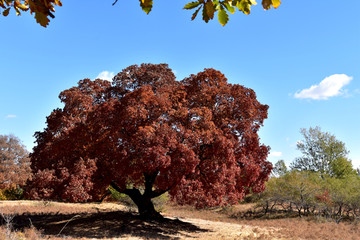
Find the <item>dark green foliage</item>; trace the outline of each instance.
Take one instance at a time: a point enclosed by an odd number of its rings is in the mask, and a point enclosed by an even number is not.
[[[278,211],[295,212],[300,216],[306,215],[319,216],[332,219],[338,222],[344,219],[355,220],[360,217],[360,177],[353,175],[348,175],[343,178],[323,177],[319,172],[293,170],[279,177],[273,177],[268,181],[266,190],[262,195],[258,203],[264,210],[265,214]]]
[[[1,190],[0,191],[0,200],[19,200],[23,199],[23,189],[18,187],[13,187],[15,188],[9,188]]]
[[[284,160],[278,160],[280,161],[276,162],[272,171],[272,174],[275,176],[281,176],[285,175],[288,171],[287,166],[285,164]]]
[[[335,136],[327,132],[322,132],[320,127],[311,128],[310,126],[309,130],[305,129],[301,129],[301,134],[305,137],[303,141],[298,142],[297,149],[301,151],[303,155],[295,159],[295,161],[291,164],[291,168],[302,171],[309,171],[318,172],[322,175],[326,175],[337,178],[344,178],[348,175],[353,175],[357,173],[352,167],[351,160],[348,159],[348,155],[349,151],[345,148],[345,143],[336,139]]]

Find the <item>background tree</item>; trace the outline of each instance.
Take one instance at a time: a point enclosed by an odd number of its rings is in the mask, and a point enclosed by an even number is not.
[[[313,210],[316,204],[316,200],[315,196],[321,192],[321,187],[319,183],[320,179],[318,173],[307,171],[300,171],[294,170],[288,172],[280,177],[276,177],[272,178],[268,181],[266,185],[267,187],[259,203],[264,207],[265,212],[271,211],[277,206],[281,206],[282,209],[295,210],[300,217],[302,213],[309,214]]]
[[[279,177],[277,176],[282,176],[286,174],[288,171],[287,167],[284,161],[285,160],[280,160],[276,162],[272,171],[273,175]]]
[[[269,148],[259,143],[258,131],[267,115],[268,106],[258,103],[254,90],[235,84],[228,84],[225,76],[218,71],[209,69],[178,82],[171,70],[166,64],[141,64],[128,67],[114,77],[112,83],[98,79],[94,81],[87,79],[81,80],[77,86],[62,92],[59,99],[66,105],[61,109],[55,109],[47,119],[47,128],[43,131],[35,134],[37,144],[31,156],[31,167],[35,177],[30,184],[28,195],[36,199],[52,199],[78,202],[99,200],[109,186],[129,196],[137,206],[141,215],[147,217],[160,216],[154,209],[151,199],[168,192],[172,199],[181,204],[192,204],[198,207],[222,205],[234,203],[243,198],[248,192],[262,192],[272,168],[271,162],[266,161]]]
[[[298,216],[307,215],[316,215],[322,217],[334,219],[338,224],[343,218],[355,220],[359,217],[359,206],[360,192],[359,190],[360,178],[357,172],[352,166],[351,162],[347,157],[348,152],[345,147],[344,143],[336,139],[335,136],[323,131],[318,126],[316,128],[304,129],[300,130],[305,139],[298,143],[297,147],[304,155],[296,159],[291,165],[292,170],[286,171],[285,163],[281,160],[276,163],[273,170],[274,177],[269,180],[266,185],[266,191],[260,194],[260,200],[258,203],[263,209],[265,213],[281,213],[285,211],[290,213],[296,211]]]
[[[12,135],[0,135],[0,188],[3,189],[14,187],[18,185],[24,185],[27,180],[30,176],[30,163],[29,154],[24,145],[21,144],[20,140],[16,137]]]
[[[314,171],[329,175],[332,177],[341,178],[349,174],[355,174],[355,171],[352,167],[351,160],[347,159],[348,151],[345,147],[344,143],[336,139],[335,136],[327,132],[322,132],[320,127],[314,127],[316,128],[301,129],[301,133],[304,137],[304,141],[299,141],[296,148],[302,152],[303,156],[295,159],[291,166],[292,169]]]
[[[237,9],[245,14],[250,14],[251,6],[257,4],[255,0],[200,0],[192,2],[185,5],[184,9],[196,9],[191,18],[193,21],[202,8],[202,19],[206,22],[214,18],[215,13],[217,12],[219,21],[223,26],[229,21],[229,13],[233,14]],[[62,6],[61,0],[0,0],[0,8],[5,9],[1,12],[5,16],[9,15],[10,9],[14,9],[17,15],[21,15],[21,12],[30,10],[30,14],[35,13],[35,18],[38,23],[44,27],[48,25],[49,21],[49,17],[54,18],[53,12],[55,11],[54,6]],[[280,0],[262,0],[262,6],[266,11],[272,7],[277,8],[281,2]],[[139,0],[141,9],[148,14],[151,10],[153,6],[153,0]],[[113,3],[114,6],[118,0],[115,0]]]

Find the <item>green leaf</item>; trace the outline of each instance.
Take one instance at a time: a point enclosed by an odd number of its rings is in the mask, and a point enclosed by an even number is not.
[[[187,10],[192,9],[193,9],[200,5],[200,2],[191,2],[187,4],[184,6],[184,9],[189,9]]]
[[[40,12],[35,12],[35,18],[38,24],[39,23],[41,26],[46,27],[47,27],[47,24],[48,26],[50,20],[48,19],[46,15]]]
[[[229,19],[229,17],[226,11],[227,10],[221,9],[220,9],[218,13],[218,19],[221,25],[224,26],[226,25]]]
[[[144,6],[148,7],[153,5],[153,0],[140,0],[140,1]]]
[[[251,3],[250,5],[247,0],[242,0],[238,2],[237,3],[236,7],[238,7],[239,11],[241,11],[245,14],[247,15],[250,14]]]
[[[191,20],[194,20],[196,17],[198,13],[202,7],[201,5],[194,13],[192,16]]]
[[[10,9],[11,8],[8,8],[2,12],[3,16],[8,16]]]
[[[219,1],[217,0],[212,0],[214,9],[215,12],[220,9],[221,5]]]
[[[235,7],[231,6],[228,2],[225,2],[224,5],[228,11],[232,14],[236,13],[235,12]]]
[[[153,4],[153,0],[138,0],[140,1],[140,5],[143,11],[147,14],[149,14],[152,9]]]

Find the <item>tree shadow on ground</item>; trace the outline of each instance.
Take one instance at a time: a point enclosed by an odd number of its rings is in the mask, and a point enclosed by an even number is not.
[[[127,236],[138,237],[149,239],[172,239],[189,238],[193,234],[199,232],[205,232],[209,230],[202,229],[190,223],[180,221],[166,218],[158,220],[143,220],[137,215],[127,212],[117,211],[115,212],[83,213],[77,214],[32,214],[26,213],[15,216],[12,222],[14,229],[21,230],[28,227],[32,224],[36,229],[40,229],[44,235],[51,237],[60,236],[66,236],[76,238],[95,238],[99,239],[106,238],[118,238]]]

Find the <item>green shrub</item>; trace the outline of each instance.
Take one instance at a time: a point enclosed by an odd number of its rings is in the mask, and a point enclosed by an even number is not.
[[[262,207],[265,213],[277,212],[278,210],[283,211],[296,212],[300,216],[304,215],[311,216],[323,217],[335,220],[337,222],[344,219],[355,220],[360,217],[360,177],[355,175],[348,175],[343,178],[336,178],[322,175],[316,172],[306,171],[300,171],[294,170],[279,177],[274,177],[269,180],[266,185],[266,190],[260,196],[258,206]]]
[[[0,200],[19,200],[23,199],[23,189],[18,187],[13,187],[15,188],[11,188],[1,189],[0,192]]]

